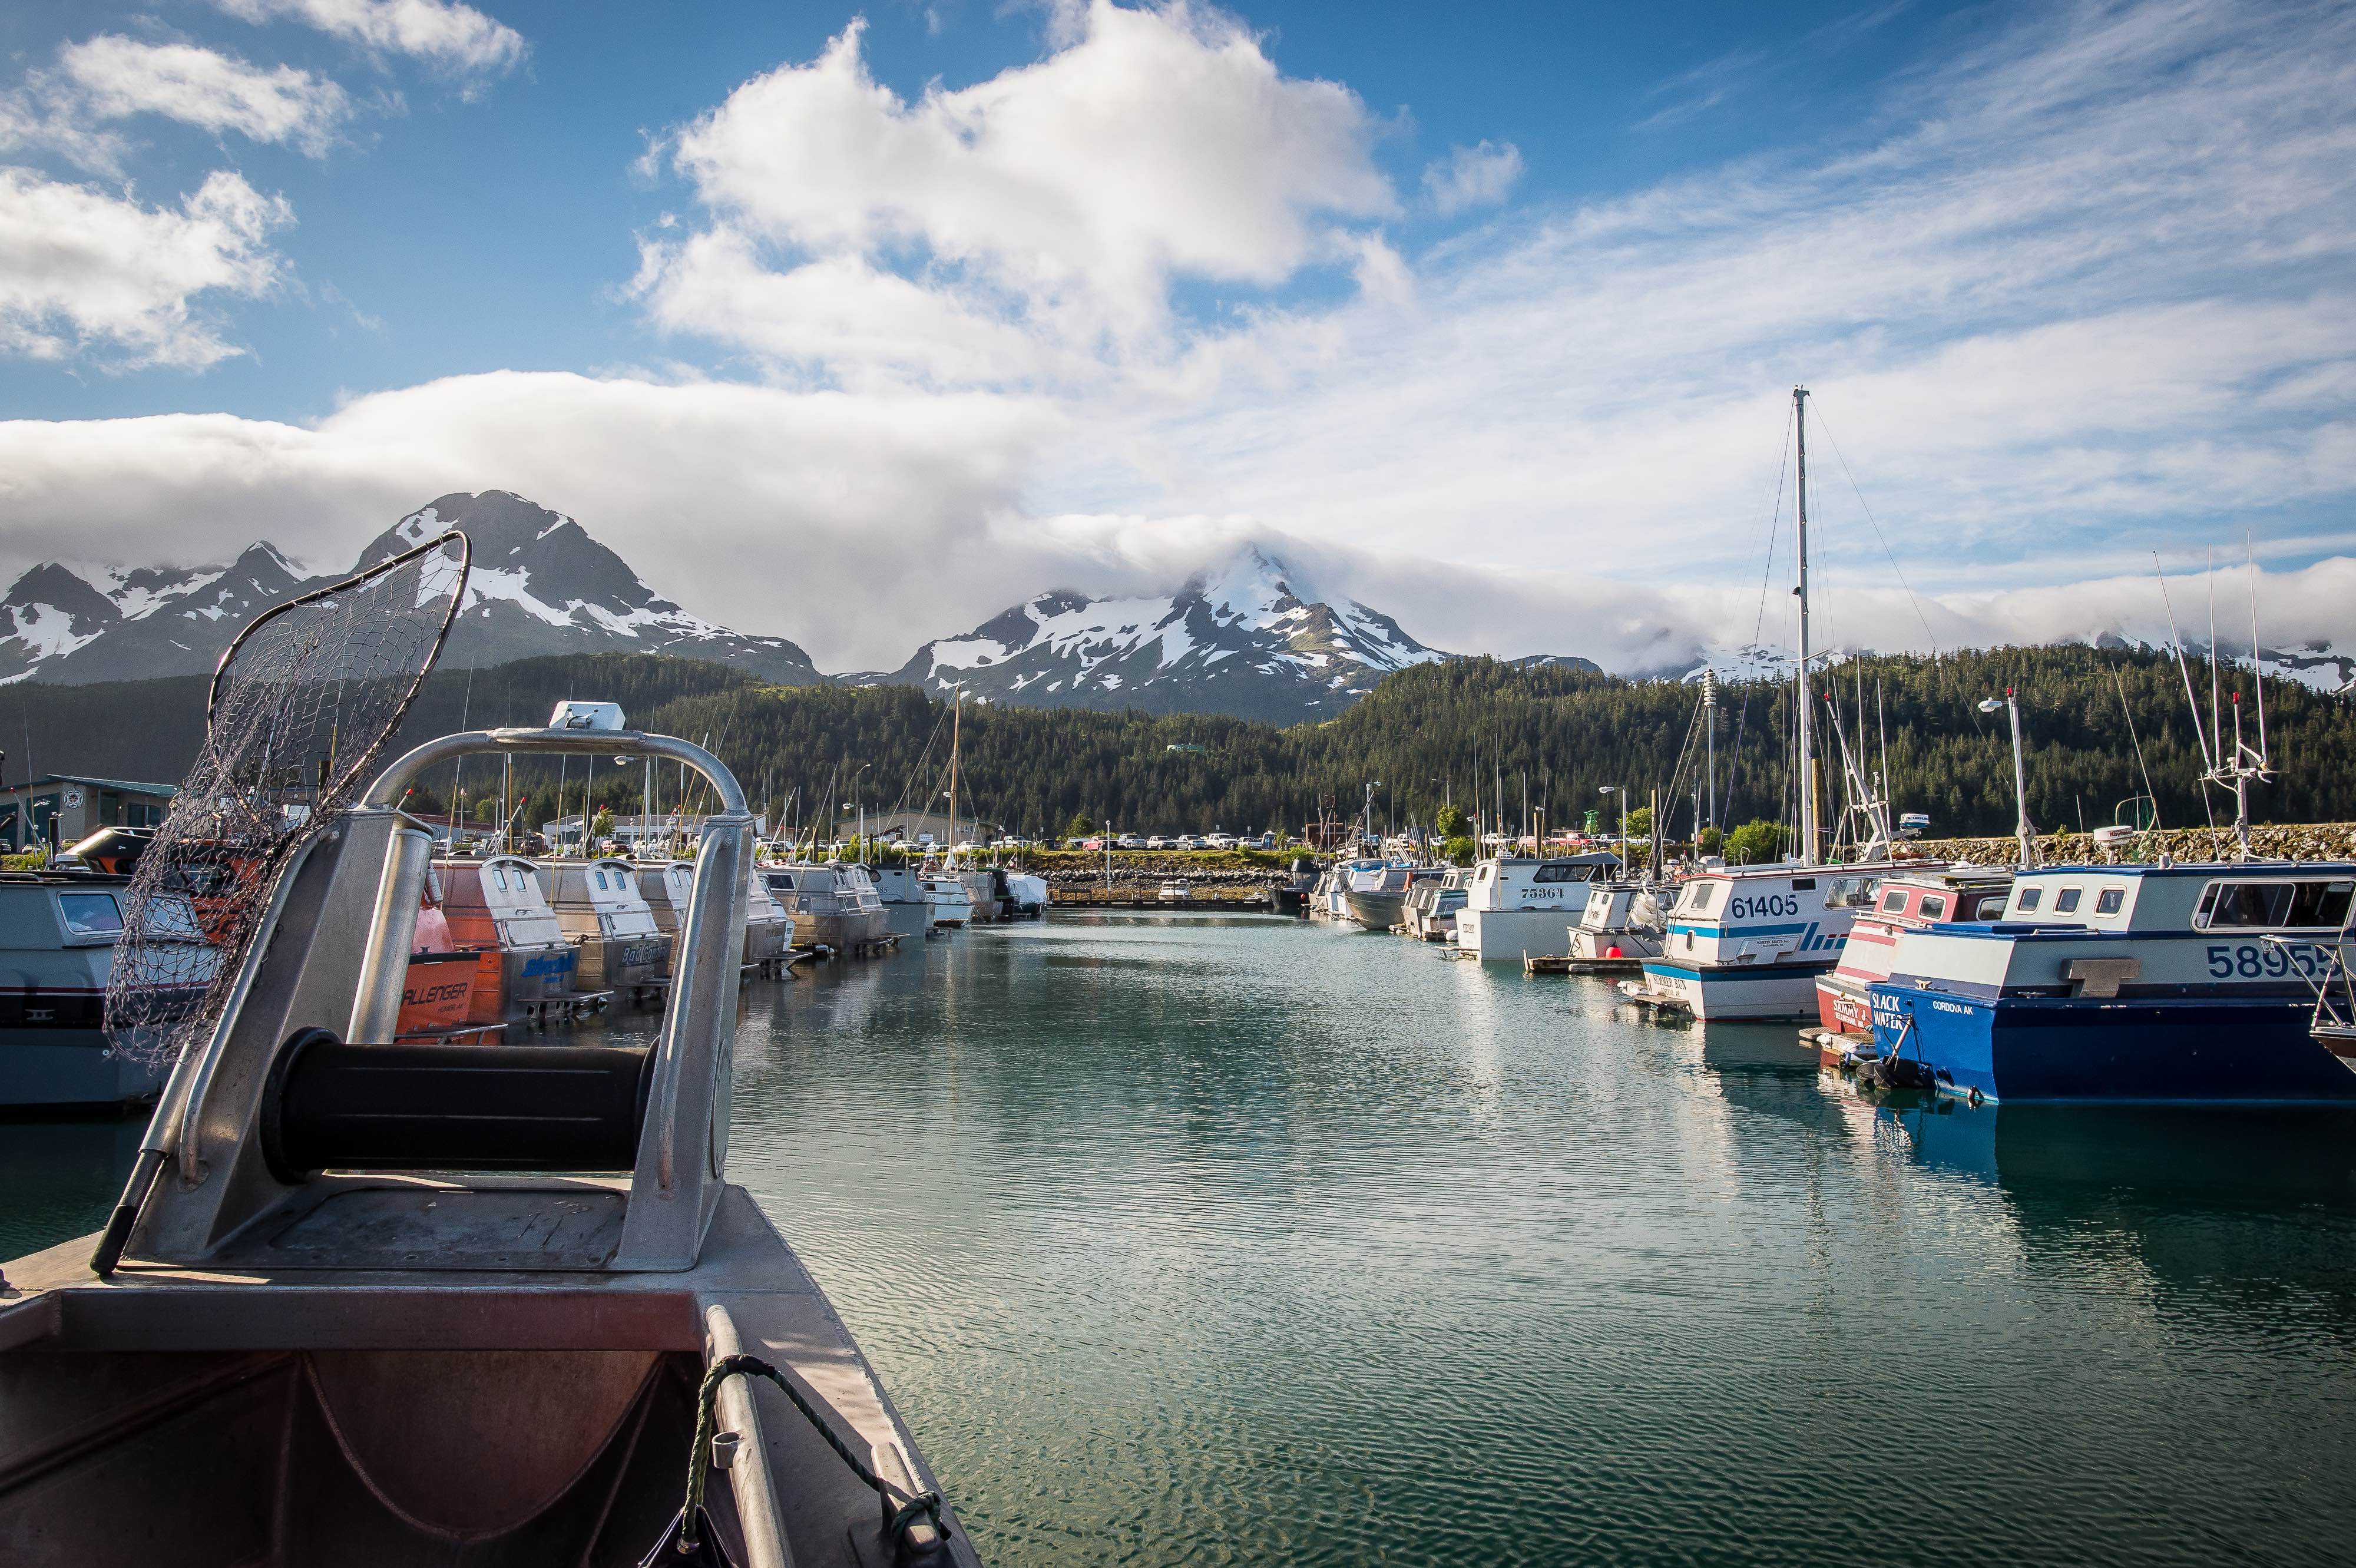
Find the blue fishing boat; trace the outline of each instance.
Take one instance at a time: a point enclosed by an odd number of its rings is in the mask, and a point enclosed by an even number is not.
[[[1939,1090],[1978,1101],[2356,1101],[2356,1075],[2312,1032],[2317,983],[2328,975],[2356,892],[2356,864],[2220,864],[2049,867],[2019,874],[2000,919],[1926,926],[1900,937],[1887,981],[1870,987],[1874,1041],[1887,1057],[1921,1063]]]

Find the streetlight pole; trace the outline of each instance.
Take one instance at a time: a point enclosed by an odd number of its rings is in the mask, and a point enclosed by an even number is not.
[[[2023,746],[2017,698],[2014,689],[2008,688],[2003,699],[1988,698],[1978,703],[1980,712],[1993,714],[2001,707],[2008,711],[2016,788],[2017,818],[2016,835],[2019,845],[2019,867],[2023,870],[2031,869],[2034,831],[2026,806]]]
[[[1628,830],[1627,825],[1627,790],[1623,788],[1614,784],[1599,788],[1599,794],[1619,796],[1621,824],[1619,839],[1619,855],[1622,871],[1625,871]]]

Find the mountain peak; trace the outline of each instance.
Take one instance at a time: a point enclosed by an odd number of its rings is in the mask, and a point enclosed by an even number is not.
[[[1314,597],[1312,593],[1295,586],[1296,575],[1282,562],[1256,542],[1245,542],[1223,561],[1196,574],[1181,591],[1200,596],[1216,615],[1224,610],[1244,615],[1269,615]]]

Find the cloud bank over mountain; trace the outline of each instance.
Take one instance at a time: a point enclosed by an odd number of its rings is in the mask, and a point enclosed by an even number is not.
[[[1964,25],[1893,73],[1864,115],[1796,126],[1789,142],[1586,199],[1525,199],[1537,153],[1497,136],[1387,174],[1382,145],[1404,130],[1344,83],[1288,72],[1249,20],[1196,5],[1136,7],[1062,5],[1037,57],[963,85],[891,86],[854,23],[809,57],[769,64],[653,137],[641,171],[671,209],[635,232],[636,273],[610,283],[648,350],[632,366],[469,372],[357,394],[306,420],[208,413],[0,424],[10,515],[0,575],[50,558],[226,559],[258,536],[321,568],[421,494],[507,489],[584,518],[665,596],[715,623],[792,637],[826,668],[878,668],[1061,583],[1098,596],[1155,594],[1245,541],[1262,541],[1338,596],[1384,607],[1437,646],[1507,654],[1579,651],[1617,670],[1662,670],[1758,622],[1789,552],[1788,387],[1812,385],[1814,512],[1834,635],[1878,648],[2147,633],[2161,626],[2147,552],[2183,573],[2254,541],[2266,641],[2355,640],[2356,340],[2356,13],[2329,5],[2077,4]],[[220,364],[241,344],[209,305],[286,288],[283,198],[225,170],[186,196],[133,195],[27,173],[0,187],[0,352],[124,367]],[[529,44],[477,11],[417,0],[237,0],[226,7],[487,78],[514,69]],[[259,64],[205,77],[219,125],[302,151],[349,106]],[[1764,68],[1751,62],[1658,111],[1690,121]],[[115,258],[123,275],[94,281],[71,255]]]

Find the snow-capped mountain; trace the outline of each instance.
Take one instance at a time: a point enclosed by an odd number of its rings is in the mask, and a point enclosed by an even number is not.
[[[1219,567],[1199,575],[1166,596],[1095,599],[1068,590],[1050,591],[1012,607],[963,636],[927,642],[900,671],[841,676],[853,684],[914,684],[937,694],[962,685],[975,698],[1029,706],[1219,713],[1285,723],[1337,713],[1393,671],[1451,657],[1419,643],[1387,616],[1360,604],[1318,602],[1283,564],[1255,546],[1246,546]]]
[[[466,598],[442,660],[445,667],[484,667],[531,656],[573,652],[650,652],[731,663],[781,685],[823,682],[801,649],[783,638],[742,635],[705,622],[648,589],[624,562],[573,521],[506,491],[447,495],[402,520],[362,550],[356,570],[456,525],[466,530],[474,555]],[[257,542],[227,567],[105,569],[82,575],[53,563],[34,567],[0,599],[0,682],[32,678],[74,683],[209,671],[237,631],[262,609],[335,578],[307,577],[271,544]]]
[[[781,637],[744,635],[706,622],[648,589],[619,555],[590,536],[578,522],[508,491],[447,495],[403,519],[364,548],[354,570],[398,553],[454,527],[466,532],[472,551],[466,600],[443,658],[445,666],[482,668],[527,657],[566,652],[640,652],[728,663],[778,685],[824,682],[802,648]]]

